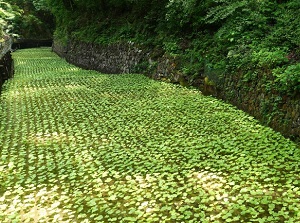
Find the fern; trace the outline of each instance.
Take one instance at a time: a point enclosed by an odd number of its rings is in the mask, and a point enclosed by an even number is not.
[[[249,4],[249,1],[227,1],[220,0],[214,2],[221,3],[221,4],[211,8],[207,14],[206,18],[205,19],[206,23],[210,24],[222,21],[231,16],[235,13],[235,11]]]

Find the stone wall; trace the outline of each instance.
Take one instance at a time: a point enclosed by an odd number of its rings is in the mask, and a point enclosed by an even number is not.
[[[1,93],[1,88],[4,82],[13,76],[14,70],[13,64],[13,60],[11,54],[11,48],[12,40],[10,39],[8,39],[4,42],[0,43],[0,91]]]
[[[229,77],[225,78],[225,82],[217,90],[217,97],[227,101],[250,114],[263,123],[282,133],[284,135],[298,141],[300,140],[300,95],[289,96],[280,94],[279,92],[271,91],[266,87],[264,78],[269,77],[265,74],[260,74],[255,80],[249,81],[244,81],[241,74],[234,77]],[[269,81],[273,78],[271,75]]]
[[[179,68],[180,61],[176,58],[156,51],[158,49],[142,49],[131,43],[114,44],[105,46],[96,44],[71,41],[65,46],[55,41],[52,49],[59,55],[71,63],[87,69],[91,69],[106,73],[129,73],[136,72],[146,74],[152,78],[179,84],[186,86],[192,85],[198,88],[205,94],[214,96],[228,102],[249,113],[259,120],[264,124],[268,125],[286,136],[298,141],[300,138],[300,96],[293,96],[281,95],[277,92],[269,92],[264,83],[266,83],[263,77],[258,77],[254,80],[250,81],[243,80],[242,74],[235,76],[229,75],[222,78],[222,80],[218,80],[212,75],[205,72],[196,79],[182,75]]]
[[[133,72],[134,67],[141,61],[145,54],[141,49],[139,49],[131,43],[123,44],[114,44],[109,46],[109,47],[101,45],[79,42],[75,41],[71,41],[65,46],[57,42],[53,43],[53,50],[59,55],[64,58],[69,62],[85,69],[90,69],[99,71],[105,73],[115,74],[122,73],[129,73]]]

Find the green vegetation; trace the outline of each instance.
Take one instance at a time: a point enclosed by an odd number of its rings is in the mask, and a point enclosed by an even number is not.
[[[4,39],[3,40],[4,35],[11,32],[12,27],[10,23],[14,18],[15,17],[15,13],[12,8],[11,5],[3,1],[0,1],[0,41],[1,43]]]
[[[231,106],[211,97],[204,97],[198,91],[164,83],[156,82],[141,75],[130,74],[118,75],[107,75],[80,69],[68,64],[45,48],[14,52],[16,77],[6,82],[0,100],[0,221],[4,223],[19,222],[197,222],[271,222],[300,222],[300,175],[299,170],[300,150],[295,144],[269,128],[261,126],[255,119]]]
[[[88,42],[94,42],[104,44],[119,41],[131,41],[154,48],[164,49],[161,53],[165,52],[179,58],[182,63],[180,69],[184,75],[195,78],[201,75],[208,76],[212,73],[206,73],[205,68],[209,67],[211,71],[220,70],[217,74],[221,80],[224,74],[229,75],[244,74],[244,78],[250,81],[262,75],[266,76],[266,84],[270,89],[284,95],[294,96],[300,93],[300,76],[297,70],[300,58],[300,6],[300,0],[242,0],[205,0],[201,1],[191,0],[168,0],[152,1],[120,0],[74,0],[68,1],[48,0],[50,9],[56,17],[57,27],[55,34],[56,38],[65,42],[73,38]]]
[[[194,78],[201,76],[217,76],[209,79],[222,79],[224,74],[229,75],[244,74],[244,80],[253,81],[258,77],[265,76],[266,81],[264,85],[271,92],[277,92],[283,96],[288,95],[293,97],[300,93],[300,77],[298,72],[300,56],[300,30],[299,26],[300,2],[296,0],[242,0],[205,0],[201,1],[191,0],[162,0],[158,1],[112,0],[1,0],[0,27],[1,32],[13,33],[25,38],[48,38],[52,36],[53,23],[49,9],[54,14],[56,22],[55,38],[66,43],[69,39],[73,39],[104,44],[121,41],[131,41],[152,48],[159,48],[158,53],[166,53],[179,58],[180,63],[180,71],[183,75]],[[206,72],[208,67],[211,72]],[[214,71],[223,71],[214,73]]]
[[[0,3],[0,38],[4,35],[8,35],[20,38],[31,39],[43,39],[52,38],[54,25],[53,17],[49,10],[46,2],[42,0],[2,0]]]

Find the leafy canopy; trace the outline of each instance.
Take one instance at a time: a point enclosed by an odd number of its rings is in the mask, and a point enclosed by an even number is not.
[[[15,17],[17,12],[13,10],[12,6],[8,3],[3,1],[0,1],[0,34],[1,40],[3,36],[11,33],[12,31],[12,22]]]
[[[46,0],[2,0],[1,3],[1,7],[0,16],[1,20],[0,22],[2,33],[4,33],[18,37],[31,39],[40,38],[52,38],[52,31],[54,26],[53,22],[53,18],[49,10]]]

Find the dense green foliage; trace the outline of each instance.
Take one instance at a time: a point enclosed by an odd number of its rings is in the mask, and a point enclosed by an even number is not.
[[[19,222],[192,222],[198,223],[223,222],[291,222],[300,222],[300,197],[299,148],[294,144],[269,128],[262,126],[251,117],[229,105],[211,97],[204,97],[197,91],[170,84],[153,81],[141,75],[106,75],[91,71],[82,70],[67,63],[55,55],[48,48],[14,51],[16,77],[6,82],[0,101],[0,221],[4,223]]]
[[[42,0],[2,0],[0,3],[1,4],[0,17],[0,30],[2,30],[1,36],[5,34],[14,36],[20,38],[34,39],[39,38],[52,38],[54,25],[53,17],[48,8],[46,1]]]
[[[3,1],[0,1],[0,41],[3,41],[3,37],[11,32],[12,27],[11,22],[15,17],[16,13],[11,6],[11,5]]]
[[[118,41],[131,41],[162,48],[168,53],[182,59],[181,70],[184,75],[193,76],[198,76],[205,73],[206,67],[210,70],[223,70],[217,75],[243,73],[246,80],[251,81],[261,74],[269,76],[265,79],[272,81],[266,83],[271,91],[278,91],[283,94],[295,95],[300,92],[300,76],[299,72],[300,48],[300,0],[283,1],[267,0],[205,0],[201,1],[191,0],[176,0],[146,1],[124,0],[72,0],[68,1],[48,0],[50,7],[56,18],[57,25],[56,37],[64,41],[74,38],[89,42],[106,43]]]

